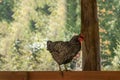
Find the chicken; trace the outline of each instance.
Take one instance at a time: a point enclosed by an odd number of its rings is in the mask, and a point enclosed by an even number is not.
[[[74,58],[79,51],[80,51],[81,47],[81,42],[79,41],[79,37],[81,36],[77,35],[75,37],[74,35],[70,41],[62,42],[64,41],[57,41],[53,42],[51,41],[47,41],[47,49],[51,54],[54,60],[58,63],[59,67],[60,72],[61,70],[61,69],[60,65],[69,63],[69,61],[70,63],[73,58],[73,56]],[[66,66],[65,69],[67,70]]]

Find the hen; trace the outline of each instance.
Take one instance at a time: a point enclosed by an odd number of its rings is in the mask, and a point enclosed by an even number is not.
[[[81,42],[79,41],[79,37],[82,38],[78,35],[75,36],[74,35],[70,41],[62,42],[64,41],[57,41],[53,42],[51,41],[47,41],[47,49],[51,54],[54,60],[58,63],[59,67],[60,72],[61,70],[61,69],[60,65],[69,63],[69,61],[70,63],[73,58],[73,56],[74,58],[79,51],[80,51],[81,47]],[[65,69],[67,70],[66,66]]]

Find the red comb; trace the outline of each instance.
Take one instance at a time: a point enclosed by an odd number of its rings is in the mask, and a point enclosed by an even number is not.
[[[84,40],[84,38],[83,34],[80,34],[80,37],[78,39],[80,43]]]

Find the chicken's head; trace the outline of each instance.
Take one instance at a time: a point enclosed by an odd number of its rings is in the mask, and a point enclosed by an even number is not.
[[[84,39],[83,33],[82,35],[81,33],[78,39],[80,42],[81,43]]]

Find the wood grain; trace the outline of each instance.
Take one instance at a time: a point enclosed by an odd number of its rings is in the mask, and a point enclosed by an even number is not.
[[[82,70],[85,71],[99,71],[101,70],[100,66],[101,68],[100,59],[100,43],[99,39],[100,41],[99,34],[99,28],[97,14],[97,0],[80,0],[81,2],[81,34],[83,35],[84,39],[84,41],[82,43]]]
[[[120,72],[108,71],[104,72],[106,71],[102,72],[104,71],[82,71],[80,72],[76,71],[72,71],[64,72],[64,76],[62,77],[60,73],[61,72],[55,71],[56,72],[51,71],[47,72],[48,71],[41,71],[27,72],[21,71],[23,72],[0,72],[0,80],[119,80],[120,78]]]

